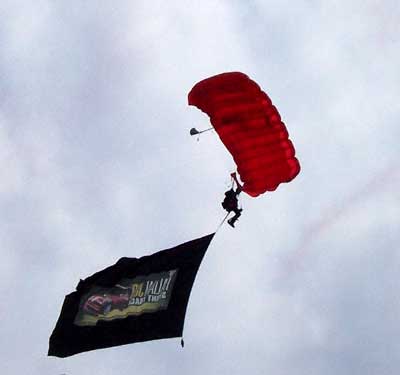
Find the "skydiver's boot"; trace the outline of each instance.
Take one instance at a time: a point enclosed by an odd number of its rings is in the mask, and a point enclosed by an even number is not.
[[[234,222],[233,218],[232,218],[227,221],[230,226],[234,228],[234,224],[235,220]]]

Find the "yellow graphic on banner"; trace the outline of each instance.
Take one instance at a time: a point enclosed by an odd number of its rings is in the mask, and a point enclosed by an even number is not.
[[[172,292],[173,286],[178,270],[170,270],[170,271],[144,276],[140,276],[133,279],[124,279],[114,286],[110,288],[94,287],[86,294],[82,297],[78,313],[75,318],[74,324],[81,326],[91,326],[96,325],[99,320],[109,321],[128,317],[128,316],[154,312],[167,309]]]

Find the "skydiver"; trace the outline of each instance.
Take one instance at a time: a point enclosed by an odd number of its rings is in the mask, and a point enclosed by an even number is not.
[[[228,220],[228,224],[234,228],[235,223],[241,215],[242,209],[238,208],[238,197],[242,190],[242,186],[239,183],[237,179],[236,174],[234,171],[231,175],[231,176],[236,184],[236,190],[233,189],[233,187],[229,190],[225,192],[225,197],[222,203],[221,203],[223,208],[229,213],[234,211],[235,215],[233,217]]]

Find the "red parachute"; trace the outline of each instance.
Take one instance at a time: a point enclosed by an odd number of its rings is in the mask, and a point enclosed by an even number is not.
[[[278,111],[266,94],[260,87],[245,74],[238,72],[228,72],[211,77],[199,82],[193,87],[188,96],[189,105],[193,105],[209,115],[212,124],[224,144],[232,155],[243,183],[243,191],[253,197],[276,189],[280,183],[292,181],[300,171],[300,165],[295,156],[295,150],[292,143],[289,139],[287,130],[281,119]]]

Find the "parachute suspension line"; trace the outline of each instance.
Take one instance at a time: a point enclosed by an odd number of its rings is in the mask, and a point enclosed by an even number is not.
[[[242,209],[242,205],[240,197],[240,195],[238,195],[238,208],[241,209]]]
[[[239,184],[236,178],[236,172],[232,172],[234,173],[231,173],[231,183],[232,181],[231,189],[235,188],[234,187],[235,181],[237,185],[237,191],[240,189],[239,193],[237,193],[237,196],[240,210],[242,208],[240,196],[240,192],[242,191],[242,186],[240,185]]]

